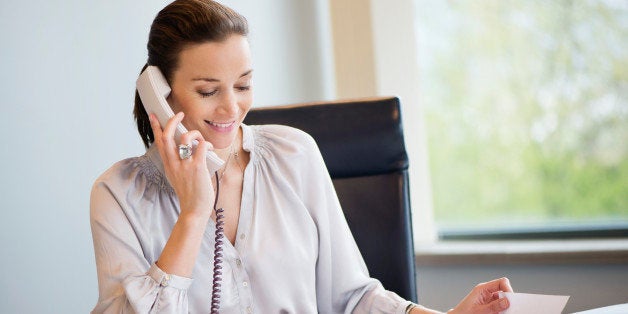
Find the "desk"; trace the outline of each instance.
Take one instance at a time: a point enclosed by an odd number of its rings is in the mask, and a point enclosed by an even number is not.
[[[573,313],[574,314],[624,314],[628,313],[628,303],[624,303],[626,304],[619,304],[605,307],[597,308],[581,312]]]

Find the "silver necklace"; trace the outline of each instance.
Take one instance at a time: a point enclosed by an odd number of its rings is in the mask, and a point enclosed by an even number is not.
[[[243,172],[242,166],[241,165],[239,161],[239,152],[233,147],[236,146],[237,148],[237,140],[231,144],[230,148],[230,152],[223,168],[220,174],[218,179],[219,181],[217,182],[221,183],[225,173],[233,156],[241,171]]]
[[[226,161],[221,173],[220,174],[218,180],[218,181],[220,184],[228,167],[231,159],[232,154],[233,155],[231,151]]]

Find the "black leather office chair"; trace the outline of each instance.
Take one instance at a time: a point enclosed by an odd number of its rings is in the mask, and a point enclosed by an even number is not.
[[[280,124],[292,126],[307,132],[316,140],[331,176],[350,228],[365,260],[371,276],[380,280],[385,288],[395,292],[405,299],[417,302],[412,231],[409,196],[408,161],[403,138],[399,98],[372,98],[346,101],[300,104],[279,107],[257,108],[252,109],[245,120],[245,124]]]

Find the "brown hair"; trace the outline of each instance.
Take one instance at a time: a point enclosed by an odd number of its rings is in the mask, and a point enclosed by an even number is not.
[[[170,84],[173,73],[177,68],[179,53],[188,45],[210,42],[219,42],[225,40],[229,35],[236,34],[248,36],[248,25],[245,18],[233,10],[212,0],[178,0],[169,4],[159,12],[152,23],[147,44],[148,56],[148,62],[142,69],[140,73],[144,71],[148,65],[153,65],[159,68]],[[133,112],[139,133],[147,149],[154,140],[154,135],[150,126],[148,116],[136,89],[135,96],[135,104]]]

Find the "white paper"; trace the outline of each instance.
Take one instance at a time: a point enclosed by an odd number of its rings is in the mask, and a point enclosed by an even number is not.
[[[500,314],[537,314],[541,313],[546,314],[561,314],[570,296],[543,295],[537,294],[516,293],[508,292],[500,292],[499,294],[500,298],[505,297],[509,300],[510,306],[506,311],[500,312]]]

